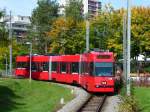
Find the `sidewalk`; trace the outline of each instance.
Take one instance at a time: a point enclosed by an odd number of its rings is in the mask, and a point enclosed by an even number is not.
[[[102,112],[118,112],[119,104],[121,101],[119,97],[119,95],[115,95],[117,96],[108,96],[106,101],[104,105],[104,109],[103,107]]]
[[[87,100],[90,96],[90,94],[81,88],[67,85],[62,85],[68,88],[72,89],[73,95],[74,93],[76,97],[71,101],[67,103],[64,107],[61,107],[63,108],[57,111],[58,112],[77,112],[77,111]]]

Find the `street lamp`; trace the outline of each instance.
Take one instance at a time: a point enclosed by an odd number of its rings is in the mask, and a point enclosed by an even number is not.
[[[31,71],[32,59],[32,43],[30,42],[26,42],[27,45],[30,45],[30,71],[29,78],[29,82],[31,82]]]

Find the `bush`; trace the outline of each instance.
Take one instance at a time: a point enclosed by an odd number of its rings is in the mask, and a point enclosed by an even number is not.
[[[135,89],[133,85],[133,82],[131,82],[131,96],[126,96],[126,86],[123,86],[120,93],[122,102],[119,106],[119,112],[138,112],[139,110],[138,105],[137,107],[137,102],[134,96],[134,93]]]
[[[119,106],[119,112],[138,112],[139,110],[137,104],[137,102],[133,96],[132,95],[130,96],[126,96],[122,97],[121,96],[122,102]]]
[[[145,68],[144,67],[144,71],[150,73],[150,66]]]

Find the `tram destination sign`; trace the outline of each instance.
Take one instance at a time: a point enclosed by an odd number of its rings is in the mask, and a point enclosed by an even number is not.
[[[112,57],[109,55],[98,55],[97,58],[100,59],[110,59]]]

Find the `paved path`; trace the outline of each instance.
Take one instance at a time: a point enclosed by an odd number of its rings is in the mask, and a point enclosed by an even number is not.
[[[77,112],[77,111],[87,100],[90,96],[90,94],[81,88],[67,85],[65,85],[59,84],[62,86],[72,89],[73,94],[77,95],[76,96],[73,100],[69,102],[63,107],[61,107],[63,108],[57,111],[58,112]],[[119,97],[119,95],[114,95],[116,96],[108,96],[106,101],[104,105],[104,109],[103,107],[102,112],[118,112],[118,108],[119,104],[121,101]]]
[[[62,85],[68,88],[72,89],[73,95],[74,93],[76,97],[71,101],[66,104],[63,108],[57,111],[58,112],[77,112],[77,111],[87,100],[90,96],[90,94],[81,88],[72,86],[64,85]]]
[[[104,105],[104,109],[103,107],[102,112],[118,112],[119,103],[121,102],[121,101],[118,95],[114,96],[108,96],[108,97]]]

